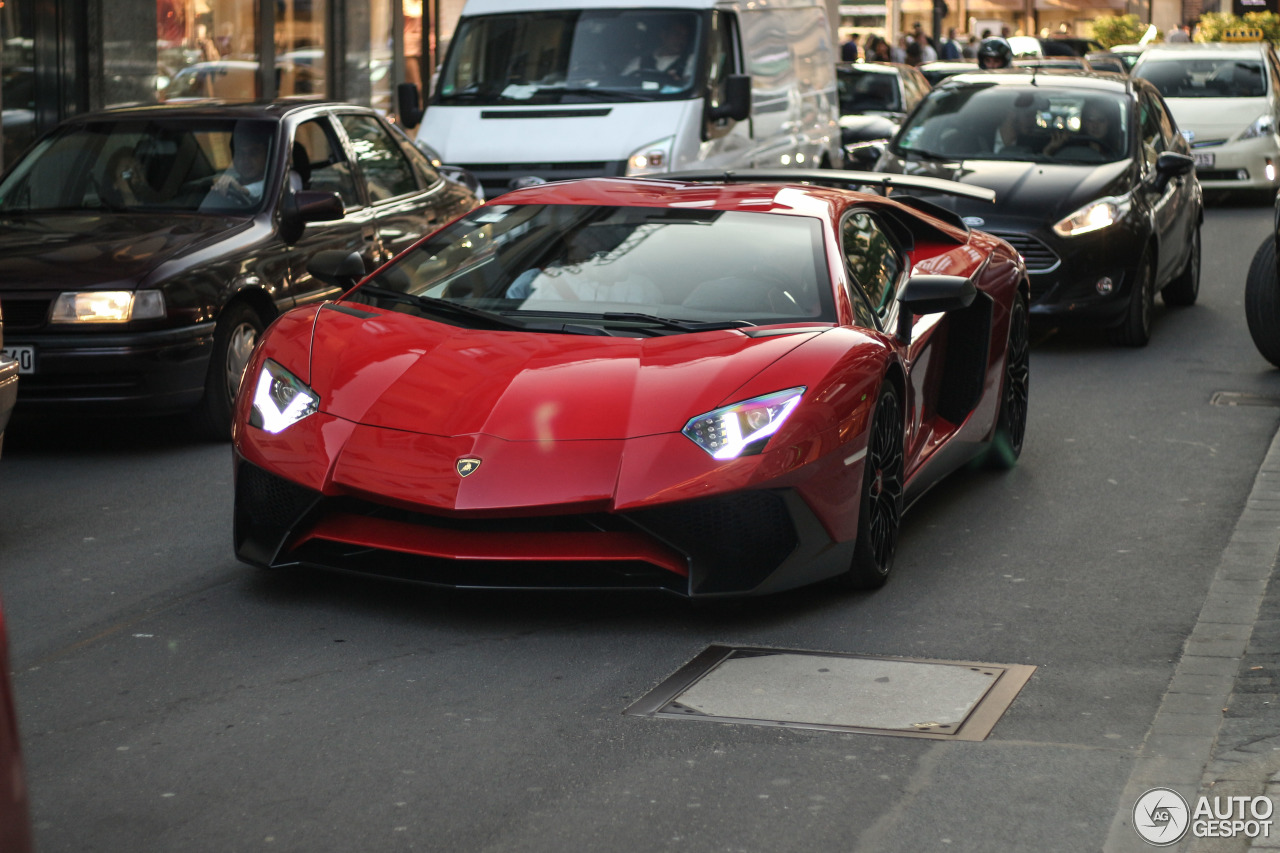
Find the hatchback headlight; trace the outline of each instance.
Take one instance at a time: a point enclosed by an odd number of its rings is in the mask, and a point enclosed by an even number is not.
[[[53,303],[50,318],[50,323],[123,323],[132,320],[161,318],[165,316],[165,305],[163,295],[159,290],[141,290],[137,291],[97,291],[61,293]]]
[[[275,361],[268,359],[264,363],[256,383],[249,420],[249,424],[276,435],[293,424],[318,411],[319,397],[296,377]]]
[[[1052,229],[1059,235],[1065,237],[1076,236],[1109,227],[1119,221],[1127,211],[1129,203],[1115,198],[1105,198],[1091,202],[1055,224]]]
[[[682,430],[683,434],[716,459],[730,459],[761,453],[769,438],[776,432],[801,400],[805,387],[801,386],[754,398],[718,409],[690,420]]]
[[[1271,135],[1275,132],[1275,124],[1272,115],[1265,114],[1260,116],[1246,128],[1240,138],[1241,140],[1266,136]]]

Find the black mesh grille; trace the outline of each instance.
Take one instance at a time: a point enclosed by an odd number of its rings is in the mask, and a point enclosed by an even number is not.
[[[1028,234],[990,232],[1007,242],[1023,257],[1028,271],[1033,273],[1046,272],[1056,267],[1061,261],[1054,251],[1037,238]]]
[[[281,478],[276,477],[252,465],[244,463],[240,468],[236,483],[237,497],[237,509],[246,515],[255,526],[282,529],[290,528],[318,498],[318,494]]]
[[[1196,175],[1199,180],[1204,181],[1234,181],[1249,180],[1249,175],[1247,170],[1216,170],[1196,169]]]
[[[0,302],[0,312],[3,316],[4,328],[9,331],[21,331],[38,329],[44,326],[46,322],[51,301],[47,298],[26,299],[22,298],[7,298]]]

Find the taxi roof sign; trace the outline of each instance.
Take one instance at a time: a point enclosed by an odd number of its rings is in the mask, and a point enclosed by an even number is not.
[[[1238,42],[1249,42],[1262,41],[1264,37],[1264,33],[1262,29],[1257,27],[1237,27],[1224,30],[1221,36],[1221,41]]]

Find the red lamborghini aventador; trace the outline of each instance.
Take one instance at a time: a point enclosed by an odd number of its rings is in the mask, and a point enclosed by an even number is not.
[[[979,454],[1010,465],[1022,449],[1028,402],[1028,282],[1021,258],[1008,245],[909,195],[912,188],[991,198],[990,191],[931,179],[857,173],[792,171],[573,181],[516,190],[472,211],[410,248],[337,300],[284,314],[269,330],[247,367],[235,414],[235,549],[241,560],[262,567],[302,566],[367,572],[456,587],[653,587],[692,596],[758,595],[833,577],[853,589],[881,586],[892,568],[902,510],[938,479]],[[345,285],[363,274],[359,264],[331,254],[313,262],[313,274]],[[851,190],[864,185],[892,186],[891,197]]]

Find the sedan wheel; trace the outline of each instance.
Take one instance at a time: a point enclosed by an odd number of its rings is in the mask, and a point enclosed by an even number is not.
[[[264,328],[263,320],[252,307],[243,302],[235,302],[225,308],[215,330],[214,344],[205,386],[205,396],[196,412],[197,426],[200,432],[211,439],[224,440],[229,438],[233,403],[254,347]]]
[[[885,381],[877,403],[866,452],[857,537],[852,565],[842,579],[844,587],[862,590],[878,588],[885,583],[892,568],[898,538],[902,508],[904,481],[903,427],[899,398],[893,386]]]

